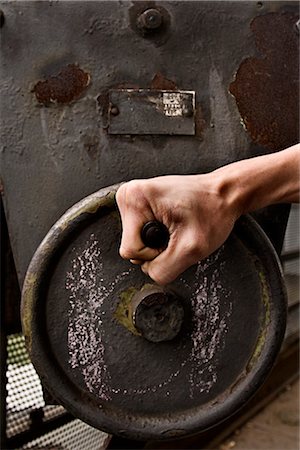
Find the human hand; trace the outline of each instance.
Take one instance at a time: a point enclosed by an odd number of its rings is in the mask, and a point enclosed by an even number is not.
[[[117,192],[116,198],[122,219],[123,231],[120,249],[120,255],[125,259],[130,259],[132,263],[141,265],[142,270],[152,278],[156,283],[163,285],[171,282],[186,269],[200,260],[206,257],[222,245],[230,233],[236,220],[240,214],[234,192],[216,171],[209,174],[199,175],[167,176],[143,180],[136,180],[123,184]],[[164,223],[171,235],[166,249],[153,249],[145,246],[141,238],[141,231],[144,223],[154,220]]]

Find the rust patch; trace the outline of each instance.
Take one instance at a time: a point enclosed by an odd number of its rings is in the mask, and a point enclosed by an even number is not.
[[[152,80],[150,84],[150,89],[157,90],[176,90],[178,89],[176,83],[172,80],[167,79],[161,72],[157,72],[159,73],[156,73]]]
[[[286,13],[271,13],[254,18],[251,24],[251,29],[255,36],[256,47],[262,54],[261,58],[251,57],[244,60],[241,64],[237,72],[235,81],[230,84],[230,91],[234,96],[244,124],[253,141],[272,150],[280,150],[298,142],[299,132],[299,64],[298,37],[295,31],[295,24],[298,19],[298,14],[288,12]]]
[[[204,118],[204,114],[202,109],[199,103],[196,104],[195,124],[195,134],[196,136],[201,138],[204,130],[206,126],[206,122]]]
[[[71,102],[82,94],[89,84],[90,82],[90,75],[79,68],[79,65],[71,64],[61,70],[58,75],[52,76],[48,79],[44,81],[39,81],[35,86],[33,90],[39,102],[45,105],[52,103],[66,104]]]

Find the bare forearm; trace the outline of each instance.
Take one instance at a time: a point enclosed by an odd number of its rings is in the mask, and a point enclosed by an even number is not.
[[[300,175],[300,145],[296,145],[284,151],[236,162],[209,173],[200,175],[168,176],[144,180],[136,180],[122,185],[117,193],[117,200],[122,218],[123,232],[120,253],[124,258],[141,265],[143,271],[159,284],[165,284],[172,281],[189,266],[206,257],[222,245],[229,235],[238,217],[245,213],[276,203],[299,201]],[[145,247],[140,235],[143,224],[151,220],[159,220],[169,229],[170,237],[167,248],[158,250]]]
[[[231,196],[231,200],[239,210],[241,214],[253,211],[271,204],[299,202],[300,182],[300,143],[280,152],[253,158],[237,162],[221,168],[213,173],[219,178],[224,190]]]

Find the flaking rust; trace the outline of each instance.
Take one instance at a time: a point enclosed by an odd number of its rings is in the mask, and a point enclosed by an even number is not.
[[[249,57],[242,62],[237,72],[235,81],[231,83],[229,90],[235,98],[244,125],[254,142],[274,151],[285,148],[298,142],[299,126],[299,38],[295,30],[295,25],[298,19],[298,14],[288,12],[284,13],[271,13],[255,17],[251,24],[251,29],[255,36],[256,46],[262,57]]]
[[[154,76],[150,84],[150,89],[157,90],[178,90],[178,86],[177,85],[174,81],[167,78],[160,72],[159,72],[154,75]]]
[[[133,334],[139,336],[140,334],[137,329],[136,329],[132,320],[132,307],[131,302],[134,295],[138,290],[134,287],[130,287],[125,291],[120,294],[120,301],[118,304],[114,314],[114,318],[123,326],[127,329]]]
[[[58,75],[49,77],[48,80],[40,81],[35,85],[33,90],[39,103],[46,105],[52,103],[67,104],[81,96],[90,83],[90,75],[82,70],[77,64],[70,64],[61,70]]]

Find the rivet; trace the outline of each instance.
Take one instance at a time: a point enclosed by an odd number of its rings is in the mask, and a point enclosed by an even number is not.
[[[192,117],[194,113],[193,109],[191,108],[184,108],[182,112],[183,117]]]
[[[110,111],[111,115],[117,116],[119,114],[119,110],[117,106],[113,105],[112,107],[111,105]]]

